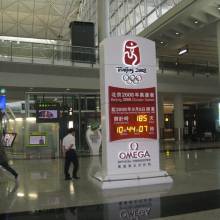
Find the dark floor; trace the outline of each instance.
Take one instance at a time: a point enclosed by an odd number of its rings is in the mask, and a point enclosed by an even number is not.
[[[80,158],[80,180],[65,181],[63,174],[63,160],[14,160],[12,166],[17,170],[20,175],[19,185],[15,185],[13,178],[6,172],[0,169],[0,220],[21,219],[23,220],[28,219],[32,220],[38,219],[42,220],[59,219],[72,220],[77,219],[82,220],[87,219],[91,220],[108,219],[132,219],[130,220],[155,219],[183,220],[190,219],[200,220],[209,219],[220,219],[220,144],[216,143],[206,143],[178,145],[173,142],[164,144],[164,149],[161,153],[161,169],[167,170],[174,180],[173,184],[159,185],[107,190],[104,191],[97,187],[92,176],[100,167],[100,157],[84,157]]]

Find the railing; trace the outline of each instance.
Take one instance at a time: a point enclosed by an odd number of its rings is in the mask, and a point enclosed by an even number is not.
[[[217,76],[218,74],[218,64],[214,61],[211,63],[205,60],[197,59],[191,60],[182,57],[170,56],[159,56],[158,59],[158,69],[160,73],[164,73],[169,71],[174,72],[176,72],[177,75],[183,73],[187,73],[193,75],[191,76],[199,75],[197,74],[202,75],[206,77]]]
[[[36,63],[47,64],[66,65],[71,66],[75,63],[85,63],[93,65],[97,62],[98,58],[98,52],[97,48],[72,46],[59,45],[47,44],[33,43],[29,43],[21,42],[23,43],[11,42],[0,42],[0,60],[3,61],[21,62]]]
[[[76,47],[61,45],[46,44],[34,43],[28,43],[4,42],[0,42],[0,61],[20,62],[58,65],[73,66],[79,63],[89,64],[89,66],[93,67],[93,65],[99,63],[98,54],[98,48],[80,47]],[[182,72],[187,72],[192,74],[193,77],[196,74],[202,74],[207,76],[218,75],[218,66],[215,64],[211,64],[204,60],[196,60],[189,62],[183,62],[183,60],[174,56],[172,57],[162,57],[158,57],[158,67],[159,73],[165,73],[166,71],[170,71],[178,74]]]

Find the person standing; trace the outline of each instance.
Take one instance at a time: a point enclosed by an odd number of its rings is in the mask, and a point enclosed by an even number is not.
[[[62,142],[63,147],[63,151],[65,155],[65,163],[64,168],[65,180],[70,180],[71,178],[70,174],[69,173],[70,164],[73,163],[74,169],[73,167],[72,178],[76,179],[80,179],[79,178],[77,175],[78,170],[79,166],[78,157],[76,152],[75,137],[75,130],[74,128],[70,128],[68,131],[68,133],[63,139],[63,144]]]
[[[8,164],[8,160],[4,147],[0,146],[0,166],[1,166],[6,170],[12,174],[15,178],[16,181],[18,181],[18,175],[16,171]]]

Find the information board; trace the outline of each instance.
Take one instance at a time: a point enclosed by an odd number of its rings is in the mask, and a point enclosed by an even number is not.
[[[135,138],[150,138],[155,139],[157,138],[156,119],[156,99],[155,88],[135,89],[128,89],[112,87],[110,85],[109,90],[109,103],[110,121],[109,125],[110,137],[110,141]]]
[[[159,164],[159,144],[158,135],[157,92],[156,67],[156,61],[155,46],[154,42],[140,37],[132,36],[122,36],[120,37],[114,37],[104,40],[100,45],[100,80],[102,132],[102,172],[96,174],[96,178],[103,182],[105,188],[112,187],[115,183],[115,187],[126,185],[132,185],[131,181],[127,183],[125,180],[134,180],[135,184],[140,184],[140,179],[148,181],[150,176],[155,178],[149,182],[161,182],[158,177],[164,178],[167,172],[161,172]]]

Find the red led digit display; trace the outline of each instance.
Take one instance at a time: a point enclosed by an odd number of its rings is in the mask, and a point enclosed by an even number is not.
[[[156,106],[156,100],[155,87],[151,88],[139,89],[128,89],[113,87],[109,87],[109,119],[110,137],[110,141],[132,138],[146,138],[157,139],[157,131]]]

